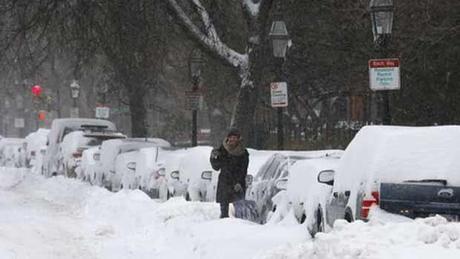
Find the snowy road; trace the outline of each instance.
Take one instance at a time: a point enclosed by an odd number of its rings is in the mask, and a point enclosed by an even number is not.
[[[313,241],[307,234],[304,226],[296,224],[293,219],[288,217],[282,223],[259,225],[236,219],[218,219],[219,209],[216,203],[185,202],[181,197],[162,203],[150,199],[140,191],[123,191],[115,193],[71,179],[61,177],[45,178],[22,169],[12,169],[0,168],[0,259],[25,258],[176,258],[232,259],[257,258],[273,259],[287,258],[460,258],[460,223],[447,223],[441,216],[416,221],[374,210],[370,223],[356,222],[349,224],[338,220],[334,230],[329,233],[321,233]]]

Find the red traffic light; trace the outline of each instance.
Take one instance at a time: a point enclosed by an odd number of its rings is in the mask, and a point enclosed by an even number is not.
[[[35,97],[39,97],[41,95],[42,91],[42,89],[40,85],[34,85],[32,88],[32,93]]]

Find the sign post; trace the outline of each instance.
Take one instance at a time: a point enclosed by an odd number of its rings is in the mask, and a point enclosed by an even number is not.
[[[395,58],[390,58],[388,59],[373,59],[369,60],[368,64],[369,68],[369,75],[370,89],[374,91],[383,91],[383,103],[384,107],[383,112],[383,124],[387,125],[391,125],[391,116],[389,100],[389,90],[396,90],[400,89],[400,63],[399,59]]]
[[[271,106],[277,109],[278,125],[277,128],[277,137],[278,149],[280,150],[284,149],[283,114],[282,115],[283,107],[288,107],[288,97],[287,82],[273,82],[270,84],[271,98]]]

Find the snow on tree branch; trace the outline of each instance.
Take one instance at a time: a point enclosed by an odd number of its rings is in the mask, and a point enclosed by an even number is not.
[[[192,0],[201,17],[202,22],[205,26],[205,32],[202,32],[193,22],[176,0],[168,0],[169,4],[175,12],[182,23],[201,44],[206,48],[210,50],[219,57],[227,61],[231,66],[237,67],[241,70],[246,70],[248,66],[248,57],[246,53],[242,54],[230,48],[224,43],[220,39],[206,9],[204,7],[199,0]]]
[[[242,0],[243,2],[242,4],[244,8],[251,16],[255,17],[259,14],[260,6],[260,5],[263,0]]]

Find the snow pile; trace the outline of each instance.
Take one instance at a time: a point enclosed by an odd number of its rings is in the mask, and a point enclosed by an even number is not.
[[[331,259],[338,258],[389,258],[393,259],[418,258],[460,258],[460,223],[448,223],[444,218],[439,216],[413,220],[400,216],[392,215],[376,208],[372,212],[370,223],[359,221],[349,223],[344,220],[337,220],[332,231],[328,233],[318,233],[313,241],[299,244],[280,247],[272,250],[258,257],[263,259],[294,258],[326,258]]]

